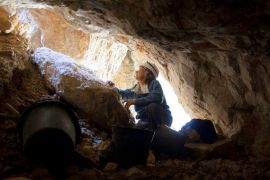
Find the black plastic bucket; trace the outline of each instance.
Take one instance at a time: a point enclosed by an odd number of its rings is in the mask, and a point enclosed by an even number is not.
[[[184,147],[184,145],[186,141],[186,137],[174,130],[165,125],[162,125],[156,130],[154,134],[152,143],[151,147],[154,153],[157,154],[164,154],[168,155],[172,157],[176,157],[179,156]]]
[[[148,153],[152,139],[153,135],[152,131],[138,129],[132,128],[117,127],[115,126],[112,130],[113,155],[114,161],[118,163],[119,165],[123,167],[128,168],[137,164],[145,164],[147,159]]]
[[[37,103],[28,109],[23,113],[19,122],[17,126],[18,132],[23,149],[28,159],[33,163],[43,165],[56,166],[66,164],[71,154],[74,150],[74,148],[79,139],[80,135],[80,128],[76,114],[68,106],[63,103],[59,101],[52,100],[50,101],[45,101]]]

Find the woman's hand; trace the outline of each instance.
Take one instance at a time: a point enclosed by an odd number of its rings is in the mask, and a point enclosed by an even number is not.
[[[126,101],[125,108],[128,109],[129,109],[130,106],[135,104],[135,100],[133,99],[129,99]]]
[[[114,87],[116,85],[111,81],[107,81],[106,84],[111,87]]]

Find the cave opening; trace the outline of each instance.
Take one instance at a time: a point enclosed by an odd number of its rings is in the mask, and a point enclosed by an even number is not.
[[[119,89],[127,89],[133,87],[136,82],[134,76],[136,67],[145,61],[150,60],[144,54],[134,51],[129,48],[129,44],[125,44],[117,42],[112,41],[113,36],[109,36],[105,38],[98,36],[93,36],[90,41],[89,46],[82,59],[78,60],[80,64],[94,71],[97,76],[104,81],[113,81]],[[157,79],[161,84],[163,90],[168,104],[172,113],[173,121],[171,128],[175,130],[180,130],[183,125],[190,121],[190,116],[187,114],[179,101],[179,97],[175,93],[173,88],[169,81],[167,81],[162,73],[165,70],[161,67],[159,75]],[[134,107],[131,107],[131,111],[134,117],[136,116],[136,111],[135,113]]]
[[[91,45],[83,59],[80,62],[82,65],[94,71],[97,76],[104,81],[112,81],[116,84],[118,88],[123,89],[127,89],[133,87],[136,82],[134,77],[135,71],[135,66],[140,64],[140,62],[135,62],[131,58],[132,63],[127,63],[125,59],[128,53],[128,49],[126,45],[116,43],[109,48],[109,52],[111,49],[113,54],[109,60],[107,60],[108,49],[105,49],[104,45],[98,43],[107,40],[98,40],[97,44],[92,42]],[[167,81],[161,73],[160,73],[157,79],[161,84],[166,100],[170,108],[172,114],[173,120],[171,128],[175,130],[180,130],[183,125],[190,121],[190,116],[187,114],[179,101],[179,97],[175,94],[174,90],[169,81]],[[134,107],[131,107],[131,111],[134,117],[136,116],[136,111],[135,113]],[[136,57],[136,59],[140,59],[140,57]]]
[[[175,130],[179,131],[183,125],[184,125],[191,120],[190,115],[187,114],[182,106],[179,102],[178,98],[169,82],[166,80],[162,74],[159,75],[158,79],[160,82],[164,92],[167,102],[170,107],[171,113],[172,113],[173,121],[171,128]]]

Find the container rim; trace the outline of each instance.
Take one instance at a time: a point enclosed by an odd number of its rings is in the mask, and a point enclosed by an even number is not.
[[[17,130],[19,139],[22,140],[22,137],[23,127],[26,120],[27,115],[32,111],[37,108],[45,104],[47,105],[50,104],[54,104],[65,109],[68,114],[70,115],[72,122],[74,125],[76,133],[76,144],[79,142],[81,133],[81,129],[78,120],[79,120],[78,116],[74,110],[62,101],[54,99],[46,99],[48,100],[44,100],[36,102],[33,104],[22,113],[17,124]]]

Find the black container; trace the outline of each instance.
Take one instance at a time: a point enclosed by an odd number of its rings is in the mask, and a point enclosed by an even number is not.
[[[127,168],[139,164],[145,164],[147,160],[148,152],[152,139],[153,135],[152,131],[138,129],[132,128],[117,127],[113,127],[112,132],[113,154],[114,161],[116,162],[121,166]]]
[[[19,137],[22,144],[23,150],[27,157],[30,162],[41,165],[56,166],[62,165],[66,163],[74,150],[74,148],[79,139],[80,135],[80,127],[78,123],[78,119],[75,113],[65,104],[59,101],[53,100],[37,102],[23,113],[17,126]]]
[[[186,141],[186,137],[174,130],[165,125],[162,125],[156,130],[154,134],[152,143],[151,147],[153,151],[156,155],[159,154],[164,154],[168,155],[172,157],[178,157],[183,149]]]

